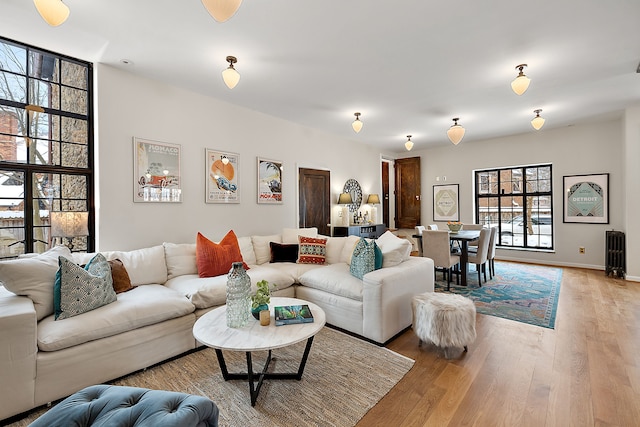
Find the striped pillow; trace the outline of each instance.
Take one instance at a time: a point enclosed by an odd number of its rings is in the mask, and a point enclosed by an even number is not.
[[[325,264],[326,258],[326,246],[327,238],[318,238],[299,236],[299,245],[297,263],[306,264]]]

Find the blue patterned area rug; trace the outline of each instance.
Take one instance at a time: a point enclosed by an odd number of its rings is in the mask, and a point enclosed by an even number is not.
[[[562,269],[537,265],[506,262],[495,262],[495,274],[492,280],[482,283],[482,287],[478,287],[477,274],[472,265],[467,275],[468,287],[456,286],[454,275],[450,288],[450,292],[466,296],[474,301],[478,313],[490,315],[553,329],[555,320],[562,276]],[[442,278],[442,274],[437,271],[435,292],[446,292],[447,284]],[[487,280],[489,275],[487,270]]]

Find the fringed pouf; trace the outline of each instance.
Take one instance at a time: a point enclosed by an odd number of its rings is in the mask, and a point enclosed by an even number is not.
[[[467,346],[475,341],[476,335],[475,325],[476,319],[476,309],[472,300],[460,295],[443,293],[428,292],[413,297],[413,329],[420,340],[419,345],[424,341],[432,341],[436,346],[445,348],[445,357],[448,357],[448,348],[463,348],[467,352]]]

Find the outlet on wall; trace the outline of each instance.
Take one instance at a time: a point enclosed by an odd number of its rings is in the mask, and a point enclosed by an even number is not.
[[[584,254],[585,252],[585,247],[579,247],[579,252],[580,254]]]

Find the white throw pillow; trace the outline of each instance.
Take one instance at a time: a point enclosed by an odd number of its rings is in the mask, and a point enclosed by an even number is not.
[[[326,264],[335,264],[341,262],[342,251],[347,240],[347,237],[327,237],[326,248]]]
[[[243,260],[247,265],[256,265],[256,256],[254,251],[251,237],[246,236],[244,237],[239,237],[237,238]]]
[[[352,235],[347,237],[342,250],[340,258],[340,262],[347,263],[345,264],[350,264],[351,262],[352,255],[356,245],[359,241],[360,237]]]
[[[165,253],[163,245],[159,245],[151,247],[128,251],[117,251],[104,253],[105,257],[109,260],[117,258],[121,260],[125,267],[129,275],[132,285],[136,286],[150,284],[164,284],[167,280],[167,265],[165,259]]]
[[[26,296],[33,301],[38,321],[54,313],[53,299],[55,278],[58,268],[58,256],[71,258],[71,251],[65,246],[60,245],[34,257],[22,258],[0,262],[0,280],[4,285],[6,289],[17,295]]]
[[[184,243],[180,244],[165,242],[163,244],[167,269],[168,279],[170,279],[177,276],[189,274],[198,274],[196,260],[196,243]]]
[[[287,244],[298,244],[298,236],[309,237],[313,238],[318,237],[318,231],[317,227],[312,227],[308,228],[283,228],[282,235],[282,243]]]
[[[255,264],[260,265],[270,261],[271,257],[271,249],[269,243],[270,242],[282,243],[281,235],[271,235],[269,236],[251,236],[251,238],[256,259]],[[297,244],[297,237],[295,242]]]
[[[389,231],[386,231],[375,241],[382,252],[383,256],[383,262],[382,266],[383,268],[395,266],[404,261],[409,259],[412,249],[412,245],[409,240],[397,237]]]

